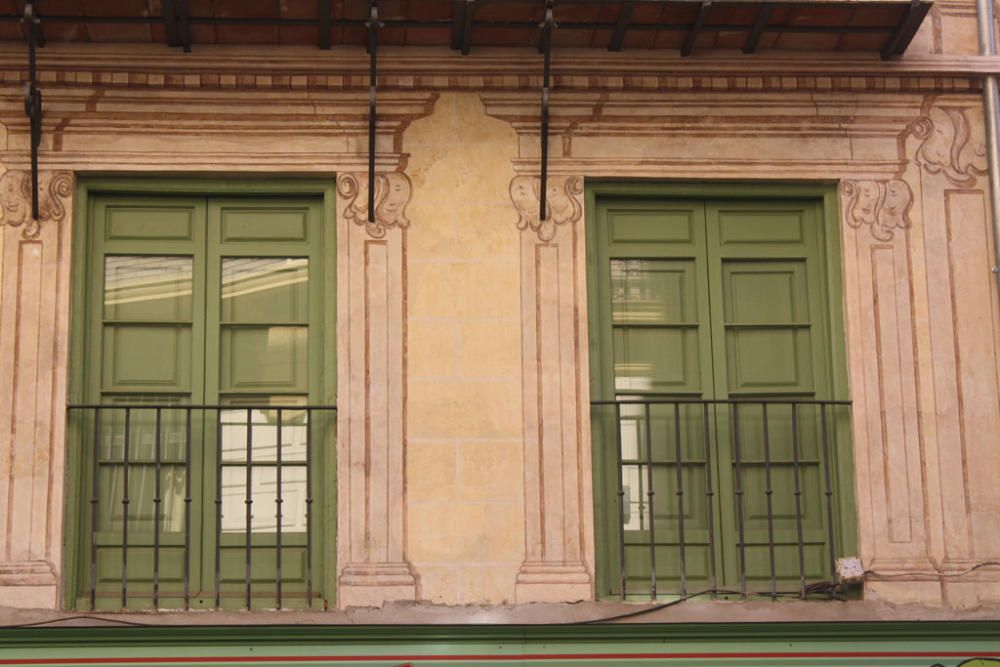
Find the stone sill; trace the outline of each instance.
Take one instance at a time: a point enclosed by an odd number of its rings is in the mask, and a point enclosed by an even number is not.
[[[0,627],[42,623],[46,627],[117,626],[129,625],[158,626],[303,625],[346,626],[371,625],[531,625],[576,624],[630,614],[613,622],[620,624],[735,623],[774,623],[972,621],[1000,620],[1000,604],[972,609],[961,609],[915,605],[894,605],[873,601],[798,601],[768,602],[691,601],[659,609],[656,605],[610,602],[588,602],[564,604],[545,603],[489,606],[453,606],[422,603],[391,603],[379,608],[354,608],[326,612],[268,611],[243,612],[223,611],[100,613],[82,613],[0,607]]]

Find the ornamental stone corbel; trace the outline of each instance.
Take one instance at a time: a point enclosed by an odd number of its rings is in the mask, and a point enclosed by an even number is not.
[[[967,109],[959,106],[931,106],[926,114],[912,123],[910,130],[914,136],[922,140],[915,156],[916,162],[930,174],[943,174],[952,185],[963,188],[974,187],[978,177],[987,174],[987,162],[984,141],[973,141],[973,133]]]
[[[905,231],[911,227],[910,212],[913,206],[913,193],[910,187],[905,181],[897,179],[885,180],[846,180],[841,183],[840,191],[847,224],[853,228],[868,227],[871,234],[877,241],[888,242],[893,239],[895,230]]]
[[[338,194],[349,202],[344,212],[345,219],[352,223],[365,226],[369,234],[375,238],[383,238],[387,230],[395,227],[406,228],[409,224],[405,209],[411,197],[412,187],[410,180],[404,173],[390,172],[375,175],[375,221],[370,221],[368,217],[369,188],[367,175],[348,173],[342,175],[338,181]]]
[[[33,219],[31,213],[31,172],[26,170],[9,170],[0,177],[0,224],[15,227],[23,226],[22,236],[26,239],[38,238],[42,223],[59,222],[65,218],[67,211],[67,203],[72,193],[73,185],[73,173],[66,171],[41,172],[39,176],[39,220]]]
[[[553,240],[560,226],[577,222],[582,218],[583,207],[580,198],[583,192],[583,178],[579,176],[549,176],[547,186],[547,197],[548,219],[542,220],[539,216],[541,182],[539,176],[519,175],[513,178],[510,185],[510,195],[513,203],[519,214],[518,229],[534,231],[540,240],[545,241]]]

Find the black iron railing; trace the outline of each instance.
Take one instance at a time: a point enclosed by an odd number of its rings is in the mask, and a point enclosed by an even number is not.
[[[86,465],[83,502],[90,510],[82,512],[90,566],[82,573],[91,610],[102,600],[113,599],[123,608],[176,608],[240,606],[247,608],[285,608],[291,599],[310,608],[317,596],[314,565],[316,496],[323,479],[317,479],[318,442],[324,442],[335,430],[336,406],[238,403],[214,405],[185,404],[129,398],[130,402],[68,405],[70,433]]]
[[[611,564],[606,593],[626,599],[655,599],[665,596],[711,595],[728,597],[833,595],[836,590],[836,561],[840,531],[838,451],[848,441],[850,401],[779,399],[702,400],[681,398],[631,397],[592,403],[593,426],[604,476],[603,495],[607,508],[604,527],[610,546],[604,556]]]

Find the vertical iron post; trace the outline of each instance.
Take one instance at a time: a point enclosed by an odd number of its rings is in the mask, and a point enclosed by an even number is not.
[[[24,6],[23,18],[26,28],[28,43],[29,73],[29,80],[26,86],[24,104],[25,112],[30,121],[31,171],[32,181],[32,193],[31,208],[33,220],[39,221],[38,151],[41,137],[42,99],[37,80],[36,49],[39,36],[39,27],[40,21],[34,11],[33,3],[29,1]]]
[[[367,24],[368,32],[368,48],[370,60],[369,105],[369,120],[368,137],[369,141],[368,184],[368,222],[374,223],[376,219],[375,210],[375,167],[377,114],[376,101],[377,77],[377,30],[379,26],[377,0],[371,0],[369,20]]]
[[[540,138],[541,144],[539,206],[539,222],[547,220],[547,173],[548,151],[550,89],[551,49],[551,33],[555,25],[553,10],[553,0],[546,0],[544,20],[540,26],[542,30],[540,46],[543,52],[543,74],[541,104],[541,123]]]

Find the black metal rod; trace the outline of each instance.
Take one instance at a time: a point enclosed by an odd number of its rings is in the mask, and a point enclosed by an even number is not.
[[[101,414],[99,409],[95,407],[94,412],[93,450],[92,492],[91,497],[91,525],[90,536],[91,540],[90,587],[90,606],[92,611],[96,610],[97,566],[98,549],[97,544],[97,534],[99,511],[99,468],[98,461],[100,457],[100,428]]]
[[[630,23],[635,2],[623,2],[620,7],[619,12],[608,48],[611,51],[621,51],[623,47],[624,39]]]
[[[221,607],[221,539],[222,535],[223,503],[222,495],[223,481],[222,477],[223,471],[221,464],[223,457],[223,437],[222,414],[221,409],[216,411],[216,501],[215,544],[215,571],[214,575],[215,593],[215,608]]]
[[[327,50],[331,48],[331,23],[332,13],[331,0],[317,0],[317,11],[318,47],[323,50]]]
[[[541,45],[543,49],[543,75],[541,101],[541,116],[540,139],[541,144],[540,165],[539,220],[544,221],[548,219],[547,210],[547,182],[550,90],[551,54],[551,35],[554,24],[552,0],[546,0],[545,19],[541,26],[542,30]]]
[[[276,440],[276,508],[276,605],[279,611],[282,607],[282,522],[283,518],[282,503],[282,425],[283,413],[282,408],[277,408]]]
[[[377,104],[376,100],[377,92],[377,43],[378,13],[377,0],[371,0],[368,26],[368,46],[370,63],[369,72],[369,116],[368,139],[368,222],[372,223],[376,222],[375,199],[375,168],[377,113]]]
[[[831,577],[831,583],[836,581],[836,560],[834,539],[835,533],[833,503],[832,498],[833,494],[831,480],[831,466],[826,405],[820,405],[821,423],[822,436],[821,437],[824,465],[825,488],[824,492],[826,499],[828,542],[828,553]]]
[[[31,201],[31,212],[33,220],[38,221],[40,216],[39,197],[38,151],[41,137],[42,101],[37,79],[36,49],[38,38],[39,19],[35,13],[33,2],[25,2],[23,19],[25,23],[28,41],[29,79],[26,90],[24,102],[25,112],[30,121],[31,175],[32,182]]]
[[[771,594],[772,598],[777,598],[776,559],[774,536],[773,496],[770,449],[769,420],[768,409],[766,402],[762,407],[764,461],[765,465],[765,490],[767,521],[770,579]]]
[[[184,52],[187,53],[191,51],[192,42],[190,28],[191,19],[189,16],[187,0],[175,0],[175,9],[178,32],[179,39]]]
[[[703,0],[694,23],[691,27],[680,50],[681,56],[688,56],[692,51],[698,35],[704,28],[711,6],[711,0]]]
[[[680,571],[681,595],[687,595],[686,560],[685,529],[685,514],[683,480],[683,462],[681,442],[680,403],[674,403],[674,423],[675,459],[677,491],[676,489],[678,512],[678,523],[680,554]]]
[[[161,431],[162,427],[162,409],[158,407],[155,411],[154,472],[155,476],[154,483],[154,539],[153,562],[153,589],[152,593],[154,610],[159,608],[160,566],[160,538],[162,511],[161,467],[162,453]]]
[[[161,4],[163,16],[163,23],[166,37],[167,45],[173,47],[181,46],[181,41],[179,35],[176,6],[174,4],[174,0],[162,0]]]
[[[246,469],[245,516],[245,591],[246,607],[249,611],[252,607],[252,509],[253,500],[252,495],[252,468],[251,464],[253,456],[253,420],[252,409],[246,409],[246,461],[247,465]]]
[[[800,596],[803,600],[806,596],[806,582],[803,525],[802,524],[802,501],[801,478],[798,427],[798,405],[791,405],[792,446],[794,481],[794,493],[796,513],[797,547],[800,578]]]
[[[122,409],[126,408],[135,409],[154,409],[158,407],[166,409],[188,409],[213,411],[231,408],[232,406],[213,404],[189,404],[167,403],[117,403],[112,406],[99,403],[74,403],[66,405],[68,410],[84,409]],[[297,405],[296,410],[335,410],[337,405]],[[238,407],[245,409],[250,408],[256,410],[273,410],[275,406],[266,404],[242,404]]]
[[[731,403],[735,472],[735,492],[737,504],[738,552],[740,589],[742,597],[747,597],[746,562],[745,546],[744,500],[739,425],[739,403]]]
[[[311,608],[313,604],[313,567],[312,544],[312,533],[311,529],[312,521],[313,490],[312,481],[312,431],[313,425],[312,408],[306,408],[306,433],[305,450],[306,472],[306,581],[307,606]]]
[[[190,609],[190,582],[191,560],[191,505],[192,501],[191,486],[192,463],[191,459],[192,447],[192,408],[186,408],[185,449],[184,465],[185,469],[184,527],[184,610]]]
[[[709,420],[709,404],[702,404],[703,414],[703,432],[705,460],[706,484],[706,498],[709,558],[710,562],[711,588],[714,592],[718,588],[717,581],[717,566],[715,553],[714,532],[714,516],[715,506],[712,473],[712,462],[711,431]],[[713,592],[713,599],[717,595]]]
[[[625,531],[626,515],[622,460],[621,413],[621,405],[615,402],[615,423],[616,445],[615,449],[617,462],[616,468],[617,472],[619,522],[618,520],[619,535],[620,581],[620,597],[623,601],[626,597],[626,583],[625,544]]]
[[[653,471],[653,450],[650,407],[647,403],[644,410],[645,426],[646,458],[647,496],[647,511],[649,531],[650,571],[650,593],[653,600],[657,599],[656,550],[654,500],[655,493]]]
[[[769,3],[763,3],[760,8],[758,15],[748,36],[743,48],[743,52],[747,54],[751,54],[755,52],[758,46],[761,37],[765,31],[774,7]]]
[[[597,400],[591,401],[591,406],[612,405],[642,405],[647,403],[653,405],[667,404],[671,405],[675,403],[690,404],[726,405],[741,404],[752,404],[756,405],[765,404],[789,405],[793,404],[804,405],[840,405],[847,406],[851,405],[851,401],[843,400],[803,400],[795,399],[791,400],[745,399],[694,399],[679,398],[675,399],[653,399],[635,400],[631,399],[621,400]]]
[[[882,59],[886,60],[897,54],[897,50],[907,31],[912,29],[913,24],[922,16],[919,11],[922,0],[911,0],[910,4],[904,16],[880,53]]]
[[[125,408],[124,419],[123,468],[123,495],[122,502],[123,510],[122,533],[122,561],[121,584],[121,608],[127,608],[128,554],[128,528],[130,499],[129,494],[129,478],[130,430],[131,408]]]
[[[471,46],[471,37],[473,26],[473,20],[477,5],[476,0],[467,0],[466,5],[464,10],[461,40],[461,53],[468,56]]]

